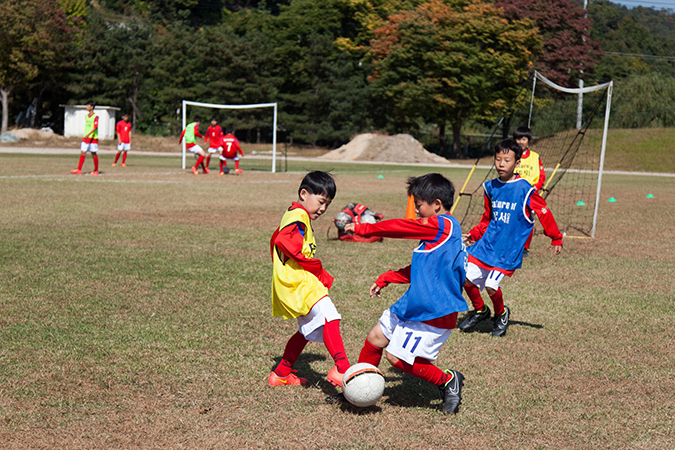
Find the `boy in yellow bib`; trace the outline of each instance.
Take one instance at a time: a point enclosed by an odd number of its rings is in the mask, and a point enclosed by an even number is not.
[[[280,363],[269,375],[268,384],[272,386],[291,385],[303,385],[308,381],[293,374],[291,369],[308,341],[324,342],[336,365],[327,374],[328,381],[336,386],[341,386],[343,376],[349,365],[339,328],[341,317],[328,295],[328,291],[333,283],[333,277],[323,268],[320,260],[313,257],[317,247],[310,221],[316,219],[325,212],[335,196],[336,188],[333,177],[327,172],[315,171],[307,174],[302,181],[298,191],[298,201],[293,203],[284,214],[279,227],[274,233],[270,242],[273,264],[272,301],[272,311],[274,316],[282,316],[286,319],[297,319],[299,330],[291,337],[286,346]]]
[[[520,165],[515,169],[514,173],[518,174],[532,185],[535,189],[537,193],[541,190],[545,182],[545,171],[539,154],[529,149],[529,145],[532,140],[532,131],[527,127],[517,127],[514,131],[513,138],[521,147],[523,151],[520,161]],[[524,246],[524,256],[529,256],[530,246],[534,231],[533,229]]]

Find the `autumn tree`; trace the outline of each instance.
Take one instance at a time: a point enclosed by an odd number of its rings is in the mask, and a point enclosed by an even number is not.
[[[438,125],[441,154],[445,153],[445,132],[447,124],[452,127],[453,137],[452,156],[459,156],[461,126],[467,119],[491,114],[495,110],[502,108],[531,68],[533,53],[540,41],[533,23],[529,19],[508,21],[502,17],[502,11],[490,4],[479,1],[473,2],[457,0],[431,0],[420,4],[415,9],[391,15],[387,24],[374,30],[375,37],[370,46],[374,61],[373,90],[392,121],[399,123],[416,119]]]
[[[495,0],[495,5],[503,8],[505,17],[510,20],[518,20],[527,18],[533,20],[543,38],[543,44],[540,51],[535,56],[535,67],[549,79],[566,86],[574,84],[582,72],[592,70],[597,64],[602,54],[599,43],[590,37],[592,21],[585,17],[585,12],[578,2],[571,0]]]

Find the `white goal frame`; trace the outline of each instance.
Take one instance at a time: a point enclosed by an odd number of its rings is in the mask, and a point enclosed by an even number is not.
[[[598,211],[600,196],[605,156],[612,95],[613,87],[613,81],[589,87],[575,88],[567,88],[559,85],[549,80],[536,70],[533,79],[528,126],[529,127],[532,114],[532,109],[537,79],[552,88],[559,91],[570,94],[576,94],[581,97],[583,94],[600,90],[607,89],[606,105],[599,166],[595,205],[593,219],[591,234],[591,238],[595,238]]]
[[[187,106],[194,106],[218,109],[244,109],[267,108],[272,107],[274,112],[273,115],[273,132],[272,155],[272,173],[276,173],[276,155],[277,133],[277,118],[278,108],[277,103],[267,103],[240,105],[227,105],[206,103],[183,100],[182,103],[182,129],[184,130],[187,125]],[[182,168],[186,169],[186,156],[187,152],[185,139],[182,140]]]

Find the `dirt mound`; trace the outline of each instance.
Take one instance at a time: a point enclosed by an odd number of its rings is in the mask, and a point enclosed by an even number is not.
[[[364,133],[356,136],[347,144],[320,157],[320,159],[339,161],[375,161],[409,163],[431,163],[440,164],[447,163],[447,160],[424,149],[423,145],[409,134],[400,134],[392,136],[387,136],[370,133]]]
[[[63,138],[63,136],[57,135],[53,131],[46,129],[41,130],[29,128],[24,128],[18,129],[11,130],[11,134],[23,140],[46,140],[54,138]]]

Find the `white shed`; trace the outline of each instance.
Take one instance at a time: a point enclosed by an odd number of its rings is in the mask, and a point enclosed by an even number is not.
[[[65,108],[64,123],[64,137],[80,137],[84,136],[85,119],[87,112],[85,105],[59,105]],[[115,135],[115,130],[116,120],[115,113],[121,110],[120,108],[108,106],[98,106],[97,104],[93,112],[99,116],[99,139],[114,139]]]

